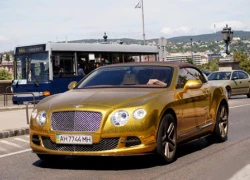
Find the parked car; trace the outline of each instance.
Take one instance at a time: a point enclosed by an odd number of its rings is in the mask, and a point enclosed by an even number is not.
[[[240,70],[232,70],[228,71],[218,71],[211,73],[208,77],[208,81],[214,84],[222,86],[226,88],[228,96],[228,98],[231,98],[231,96],[236,95],[247,95],[248,98],[250,98],[250,77],[248,73],[244,71]]]
[[[227,141],[228,131],[228,118],[229,108],[225,88],[212,86],[208,84],[201,71],[191,64],[174,62],[143,62],[135,63],[118,64],[99,67],[93,71],[78,83],[74,82],[69,84],[69,91],[48,97],[40,101],[32,112],[30,122],[30,145],[34,153],[36,153],[40,159],[47,161],[55,161],[68,155],[73,156],[85,155],[86,156],[111,156],[138,155],[142,154],[155,153],[161,162],[168,163],[172,162],[176,157],[176,150],[178,145],[184,142],[209,135],[219,142]]]

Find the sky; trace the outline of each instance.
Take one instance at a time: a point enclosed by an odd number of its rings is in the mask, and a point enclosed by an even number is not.
[[[54,42],[58,41],[88,39],[102,39],[105,31],[109,39],[126,38],[143,39],[143,27],[142,8],[134,8],[140,0],[0,0],[0,52],[13,50],[17,46],[45,43],[50,41]],[[250,13],[249,9],[250,5],[250,0],[154,0],[143,0],[144,23],[145,35],[146,39],[158,38],[163,37],[167,38],[180,36],[204,34],[222,30],[227,24],[234,30],[241,30],[250,31]]]

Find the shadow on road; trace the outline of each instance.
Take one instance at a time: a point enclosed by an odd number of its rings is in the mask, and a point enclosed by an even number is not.
[[[86,156],[70,157],[66,157],[63,161],[57,162],[47,162],[40,160],[33,163],[33,165],[41,168],[60,169],[84,170],[121,170],[142,169],[151,168],[157,166],[161,166],[155,155],[134,156],[112,157],[104,156],[100,157],[94,156]],[[198,140],[185,144],[178,146],[177,152],[176,161],[183,156],[190,154],[203,149],[215,143],[211,140],[208,141],[206,138],[203,138]]]

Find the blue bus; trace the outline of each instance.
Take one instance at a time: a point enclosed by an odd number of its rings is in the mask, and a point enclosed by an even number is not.
[[[21,104],[35,100],[40,100],[51,95],[64,92],[68,90],[68,84],[73,81],[80,81],[84,76],[77,73],[78,68],[81,67],[86,75],[99,65],[106,65],[116,63],[151,61],[158,61],[158,47],[156,46],[135,45],[115,44],[102,44],[94,43],[96,44],[76,43],[47,43],[45,44],[40,44],[28,46],[16,47],[15,49],[14,72],[14,80],[12,84],[12,90],[14,94],[12,100],[14,104]]]

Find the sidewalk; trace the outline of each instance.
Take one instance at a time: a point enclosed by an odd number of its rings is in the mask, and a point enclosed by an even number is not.
[[[11,100],[10,99],[7,103],[7,106],[4,106],[4,102],[2,101],[0,101],[0,140],[1,138],[5,138],[22,135],[29,134],[29,124],[27,123],[26,112],[26,105],[13,105]],[[30,115],[32,110],[34,106],[33,104],[29,104],[28,107],[28,114]]]

